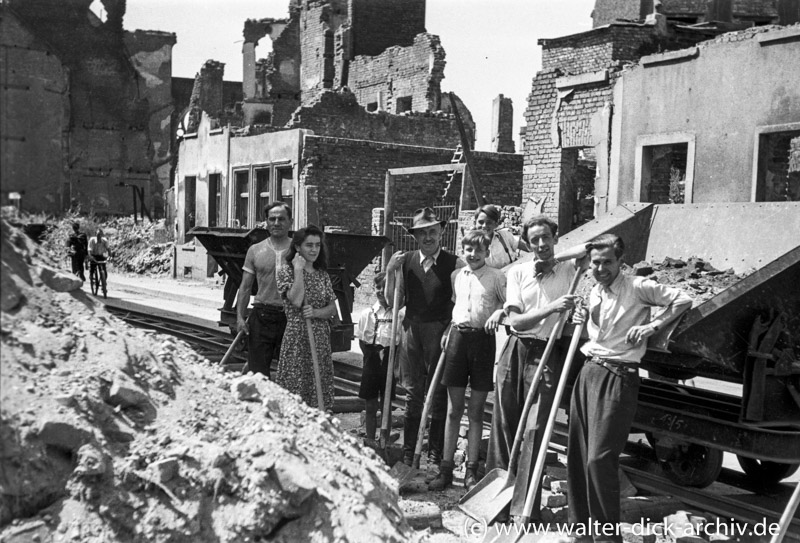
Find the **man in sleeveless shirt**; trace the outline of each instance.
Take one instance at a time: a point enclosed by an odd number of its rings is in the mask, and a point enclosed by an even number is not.
[[[441,237],[446,221],[439,221],[431,207],[415,211],[412,226],[406,230],[416,238],[419,250],[404,253],[400,251],[391,256],[388,264],[385,292],[386,300],[392,300],[395,286],[395,272],[400,272],[400,301],[407,308],[403,324],[406,331],[406,357],[401,357],[401,372],[403,385],[407,392],[406,409],[404,427],[404,463],[411,465],[418,435],[424,401],[442,349],[441,342],[443,334],[449,325],[453,308],[451,274],[466,263],[441,248]],[[438,465],[441,460],[447,411],[447,389],[440,384],[436,388],[431,410],[431,423],[429,431],[429,462]]]
[[[283,302],[277,290],[276,275],[281,266],[285,264],[284,259],[291,243],[289,232],[291,225],[291,208],[285,202],[274,202],[265,208],[269,237],[263,241],[249,247],[245,258],[242,280],[238,291],[237,310],[237,329],[246,333],[248,337],[248,366],[251,371],[261,373],[268,377],[272,360],[280,351],[280,347],[286,324]],[[258,288],[250,317],[246,321],[245,316],[250,299],[254,279]]]

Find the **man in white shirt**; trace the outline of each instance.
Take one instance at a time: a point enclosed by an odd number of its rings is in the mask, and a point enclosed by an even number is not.
[[[637,406],[639,386],[639,363],[647,348],[647,338],[676,319],[691,307],[693,300],[680,290],[662,285],[654,281],[620,273],[625,244],[617,235],[603,234],[588,243],[591,270],[597,282],[590,295],[588,318],[585,311],[577,311],[574,320],[586,320],[589,340],[581,349],[588,358],[574,385],[571,401],[567,458],[569,518],[577,542],[623,541],[619,529],[620,514],[619,457],[625,445]],[[664,309],[651,318],[651,310],[654,306]]]

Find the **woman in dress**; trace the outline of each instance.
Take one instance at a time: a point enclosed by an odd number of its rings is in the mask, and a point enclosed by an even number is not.
[[[528,248],[524,241],[513,235],[510,231],[504,229],[496,230],[501,218],[501,211],[496,205],[487,204],[475,211],[475,228],[483,230],[490,239],[489,255],[486,259],[486,265],[494,268],[501,269],[516,261],[520,250],[527,252]]]
[[[330,340],[330,320],[337,314],[336,297],[328,274],[323,233],[316,227],[312,225],[294,232],[286,264],[280,269],[277,276],[278,291],[284,300],[287,322],[280,353],[277,378],[277,383],[289,391],[301,396],[304,402],[312,406],[318,405],[313,364],[309,342],[306,320],[310,321],[318,354],[325,410],[332,410],[334,394],[333,375]]]

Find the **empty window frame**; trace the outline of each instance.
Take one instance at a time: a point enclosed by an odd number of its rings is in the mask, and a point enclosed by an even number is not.
[[[755,136],[755,147],[754,154],[752,200],[758,202],[781,201],[800,201],[800,123],[787,123],[789,124],[758,127]]]
[[[239,170],[234,172],[235,218],[239,227],[243,228],[247,227],[248,223],[249,193],[249,170]]]
[[[208,183],[208,227],[215,227],[220,225],[221,193],[221,175],[218,173],[209,174]]]
[[[255,168],[256,190],[256,215],[259,221],[266,221],[266,217],[264,214],[265,207],[271,202],[270,195],[275,193],[271,189],[271,184],[270,167]]]
[[[184,232],[187,232],[196,225],[196,176],[188,176],[184,178]]]
[[[275,177],[280,185],[279,188],[282,201],[288,204],[290,208],[294,210],[294,184],[293,169],[290,165],[283,167],[276,167],[275,172]]]
[[[695,140],[694,134],[680,133],[639,136],[637,140],[635,163],[634,196],[635,201],[663,204],[680,204],[692,202],[694,172]]]
[[[396,106],[396,114],[412,110],[412,96],[407,96],[405,97],[401,97],[397,99]]]

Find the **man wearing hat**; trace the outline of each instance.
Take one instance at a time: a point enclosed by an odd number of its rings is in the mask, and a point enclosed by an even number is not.
[[[451,274],[466,264],[454,255],[442,249],[440,243],[445,221],[439,221],[433,210],[427,207],[415,211],[412,226],[406,230],[416,238],[419,249],[405,253],[398,251],[388,261],[385,294],[387,300],[393,300],[395,284],[395,271],[400,273],[400,301],[407,308],[403,324],[406,331],[406,357],[401,357],[403,385],[407,392],[407,397],[404,427],[404,464],[411,465],[416,444],[425,396],[442,350],[441,339],[450,322],[453,308]],[[439,465],[441,460],[447,410],[447,389],[440,384],[436,389],[431,409],[431,423],[429,431],[429,462]]]

